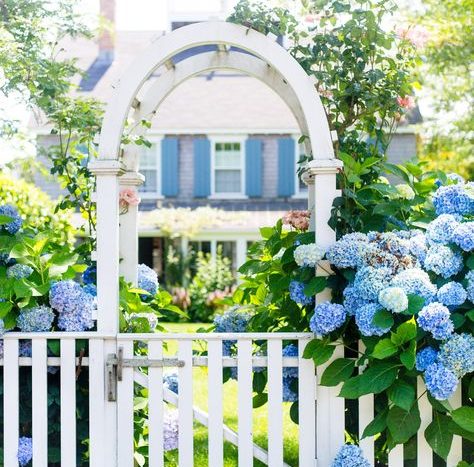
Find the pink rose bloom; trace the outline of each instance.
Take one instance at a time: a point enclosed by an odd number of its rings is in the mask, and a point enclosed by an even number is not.
[[[429,39],[429,34],[427,30],[422,26],[416,25],[409,27],[398,27],[396,30],[397,35],[401,38],[409,41],[417,48],[423,48],[426,44]]]
[[[407,110],[413,109],[415,106],[415,100],[413,96],[407,96],[403,97],[399,96],[397,99],[398,104],[403,108]]]
[[[131,188],[121,189],[119,196],[119,204],[122,209],[126,209],[130,206],[136,206],[140,203],[141,199],[138,197],[137,192],[133,189]]]

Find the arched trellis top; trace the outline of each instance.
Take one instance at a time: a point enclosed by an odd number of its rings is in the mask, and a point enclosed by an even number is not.
[[[129,111],[139,91],[155,70],[177,54],[194,47],[212,44],[234,46],[252,53],[276,70],[284,78],[296,96],[306,124],[302,127],[307,129],[314,159],[333,159],[334,155],[329,127],[323,107],[313,82],[296,60],[283,48],[273,40],[256,31],[234,24],[223,22],[207,22],[190,25],[179,29],[154,41],[134,62],[120,80],[115,89],[115,93],[107,108],[102,127],[99,148],[99,159],[119,159],[120,140]]]

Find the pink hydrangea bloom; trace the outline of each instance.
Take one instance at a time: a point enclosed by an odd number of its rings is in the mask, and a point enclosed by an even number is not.
[[[412,96],[407,95],[409,96],[401,97],[400,95],[397,99],[398,104],[403,108],[407,110],[409,110],[415,107],[415,98]]]
[[[309,211],[305,210],[293,210],[287,212],[282,219],[283,224],[288,225],[298,230],[304,231],[308,230],[310,217],[311,215]]]
[[[122,209],[126,209],[130,206],[136,206],[140,203],[141,199],[139,198],[137,193],[134,189],[130,188],[125,188],[120,191],[119,198],[119,204],[121,208]]]
[[[403,26],[397,27],[396,32],[399,37],[406,40],[410,41],[415,47],[419,48],[423,48],[426,44],[429,39],[429,33],[424,27],[419,25],[410,26],[409,27]]]

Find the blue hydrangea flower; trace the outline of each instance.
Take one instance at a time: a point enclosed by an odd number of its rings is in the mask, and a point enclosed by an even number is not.
[[[422,266],[426,257],[427,247],[426,236],[422,232],[418,235],[414,236],[409,239],[410,247],[410,253],[419,261]]]
[[[11,278],[20,279],[26,278],[30,276],[33,272],[33,270],[30,266],[17,263],[7,268],[7,277]]]
[[[17,455],[19,466],[25,466],[32,460],[33,452],[32,438],[28,437],[20,437],[18,441],[18,451]]]
[[[446,340],[453,332],[454,328],[453,323],[450,318],[450,312],[447,307],[438,302],[434,302],[425,306],[419,313],[417,319],[418,325],[424,330],[431,333],[434,338],[438,340]]]
[[[94,297],[97,297],[97,288],[95,284],[91,283],[87,283],[85,286],[84,284],[83,291],[86,293]]]
[[[282,388],[283,396],[282,398],[284,402],[296,402],[298,399],[298,395],[292,388],[296,379],[296,378],[289,376],[283,376],[283,384]]]
[[[0,339],[0,358],[3,358],[4,352],[4,343],[3,339]]]
[[[435,363],[437,359],[438,353],[433,347],[428,346],[419,351],[416,356],[416,369],[419,371],[425,371],[431,364]]]
[[[304,294],[305,284],[292,279],[289,286],[290,298],[295,302],[303,306],[313,304],[313,297],[309,297]]]
[[[296,345],[290,344],[284,347],[282,351],[282,356],[285,357],[297,357],[298,355],[298,348]],[[284,367],[283,370],[283,376],[292,377],[298,377],[298,368],[296,367]]]
[[[139,264],[138,267],[138,287],[143,290],[147,291],[151,296],[155,296],[158,290],[158,278],[156,272],[145,264]]]
[[[344,300],[343,305],[348,315],[351,316],[355,315],[358,309],[362,306],[370,302],[362,297],[360,295],[356,289],[351,285],[349,285],[344,289],[343,294]]]
[[[430,243],[434,243],[447,244],[452,241],[453,235],[456,229],[459,225],[459,216],[455,216],[451,214],[441,214],[429,224],[426,233],[426,237]]]
[[[466,283],[466,290],[468,298],[473,304],[474,302],[474,270],[472,270],[467,273],[465,277]]]
[[[398,287],[389,287],[380,291],[378,298],[380,304],[386,309],[395,313],[400,313],[408,308],[408,298],[405,292],[402,288]]]
[[[179,430],[179,422],[178,411],[176,410],[167,409],[164,414],[163,421],[163,447],[164,451],[170,451],[178,448]]]
[[[297,265],[301,267],[315,267],[319,261],[321,261],[325,253],[325,249],[321,247],[314,243],[310,244],[306,244],[300,245],[295,249],[294,254],[294,258]]]
[[[390,268],[384,267],[377,268],[370,266],[359,268],[355,276],[353,286],[359,295],[365,299],[373,301],[377,300],[379,292],[385,288],[388,287],[393,276],[393,272]]]
[[[221,315],[216,316],[214,319],[215,332],[222,333],[237,333],[246,332],[248,324],[250,320],[250,314],[242,311],[239,307],[235,306],[228,309]]]
[[[464,178],[460,175],[456,173],[450,173],[446,175],[448,179],[448,180],[452,181],[456,183],[460,183],[461,184],[465,182]]]
[[[452,396],[456,390],[458,384],[458,380],[453,372],[438,363],[434,363],[427,368],[424,374],[425,382],[427,389],[434,398],[438,400],[445,400]]]
[[[469,373],[474,372],[474,336],[466,333],[462,334],[455,334],[441,345],[438,360],[443,366],[451,371],[459,378],[460,378]]]
[[[375,242],[382,249],[386,251],[399,257],[405,256],[409,254],[410,249],[410,245],[409,241],[402,236],[397,232],[387,232],[383,233],[377,232],[371,232],[367,235],[370,241],[371,240]]]
[[[91,265],[83,272],[82,276],[82,280],[84,284],[96,284],[97,280],[97,268],[95,264],[92,265]]]
[[[323,336],[328,334],[344,324],[346,317],[346,312],[342,305],[333,303],[327,301],[316,305],[314,313],[310,320],[309,326],[312,332],[317,335]]]
[[[467,293],[461,284],[457,282],[451,281],[442,286],[438,291],[437,295],[438,301],[447,306],[457,306],[461,305],[466,301],[467,297]]]
[[[452,241],[460,247],[464,251],[470,252],[474,250],[474,222],[471,222],[460,223],[454,232],[452,237]]]
[[[326,253],[326,257],[330,262],[332,264],[338,268],[353,268],[359,265],[360,261],[360,256],[367,244],[367,238],[364,234],[358,233],[348,234],[344,236],[338,241],[330,247]]]
[[[446,279],[455,275],[461,271],[463,267],[463,262],[462,255],[452,250],[446,246],[437,246],[429,249],[426,256],[424,264],[425,270],[432,271]]]
[[[5,331],[5,327],[3,319],[0,319],[0,337],[4,335]]]
[[[433,203],[437,214],[455,214],[466,215],[474,213],[474,197],[470,191],[466,189],[467,185],[457,183],[453,185],[441,186],[435,193],[433,197]]]
[[[365,246],[360,255],[360,262],[359,267],[366,266],[370,266],[376,268],[387,268],[392,271],[396,270],[399,266],[399,259],[393,254],[381,248],[376,242],[370,243]]]
[[[51,330],[55,315],[51,308],[42,305],[32,308],[22,309],[17,319],[17,325],[22,332],[47,332]]]
[[[166,388],[175,393],[178,394],[179,389],[179,385],[178,376],[177,374],[173,372],[174,373],[168,373],[163,376],[163,383]]]
[[[77,283],[71,280],[55,282],[51,287],[49,295],[50,301],[50,305],[60,313],[67,312],[75,312],[80,304],[80,298],[83,293],[81,286]]]
[[[12,218],[10,222],[6,224],[0,225],[0,231],[4,230],[5,231],[13,235],[19,231],[21,227],[23,222],[15,207],[8,205],[0,206],[0,215],[5,216]]]
[[[19,356],[22,357],[32,357],[32,341],[30,340],[20,340],[19,345]]]
[[[373,324],[373,319],[375,315],[378,311],[382,309],[380,305],[376,303],[369,303],[359,308],[356,314],[356,323],[361,333],[365,336],[380,336],[388,332],[391,328],[382,328]]]
[[[417,268],[413,268],[411,269],[407,269],[400,272],[393,278],[391,286],[402,288],[406,294],[414,294],[419,295],[429,301],[435,297],[438,288],[431,282],[427,273],[421,269]]]
[[[362,451],[359,446],[348,444],[344,444],[341,448],[332,463],[330,467],[370,467],[370,463],[364,456]]]

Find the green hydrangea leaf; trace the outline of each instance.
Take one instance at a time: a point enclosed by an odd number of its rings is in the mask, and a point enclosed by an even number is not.
[[[470,432],[474,432],[474,407],[463,406],[451,412],[451,415],[455,423],[465,430]]]
[[[370,436],[374,436],[382,432],[387,426],[386,420],[388,411],[388,408],[375,416],[373,420],[368,424],[364,430],[362,437],[363,438]]]
[[[346,358],[340,358],[335,360],[326,368],[321,377],[321,385],[326,386],[336,386],[340,383],[346,381],[352,375],[354,368],[355,364],[355,360]]]
[[[446,460],[451,447],[453,436],[450,430],[450,418],[447,416],[434,411],[434,416],[432,421],[425,430],[425,439],[436,454],[437,454],[442,458]]]
[[[375,314],[372,320],[372,324],[381,328],[390,328],[394,325],[394,320],[392,315],[389,311],[385,310],[381,310],[376,313]]]
[[[398,352],[398,347],[388,338],[386,338],[381,340],[376,344],[374,349],[372,353],[372,356],[377,359],[384,359],[390,357]]]
[[[391,408],[387,416],[387,425],[394,442],[398,444],[407,442],[412,436],[416,434],[421,424],[421,420],[419,412],[418,405],[416,404],[408,411],[396,406]]]
[[[415,400],[415,388],[410,384],[405,381],[401,380],[396,380],[392,386],[388,390],[388,395],[390,400],[397,406],[407,411],[410,410]]]

